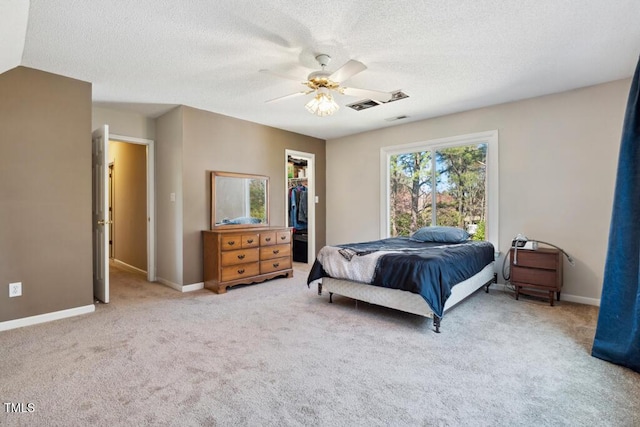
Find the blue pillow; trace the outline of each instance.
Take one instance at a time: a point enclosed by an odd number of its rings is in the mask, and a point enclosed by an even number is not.
[[[421,228],[410,236],[411,240],[426,242],[451,243],[459,243],[467,241],[470,236],[464,229],[454,227],[442,226],[429,226]]]

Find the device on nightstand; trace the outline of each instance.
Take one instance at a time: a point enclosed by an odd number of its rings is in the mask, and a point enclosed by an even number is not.
[[[529,240],[525,235],[519,234],[512,240],[511,247],[514,248],[528,250],[538,250],[538,242],[533,240]]]

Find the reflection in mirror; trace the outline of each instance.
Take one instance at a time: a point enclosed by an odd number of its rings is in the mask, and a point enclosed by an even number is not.
[[[263,176],[223,172],[212,172],[211,177],[212,199],[212,227],[227,227],[240,226],[245,227],[269,225],[268,183],[270,178]]]

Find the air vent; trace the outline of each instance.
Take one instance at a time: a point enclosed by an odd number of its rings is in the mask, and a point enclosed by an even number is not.
[[[347,107],[351,108],[357,111],[359,111],[370,108],[374,107],[381,104],[377,101],[371,100],[363,100],[365,101],[360,101],[356,103],[348,104]]]
[[[378,101],[369,99],[362,100],[355,103],[349,104],[345,106],[353,109],[357,111],[361,111],[367,109],[386,103],[393,102],[402,99],[410,97],[402,91],[399,90],[392,93],[392,97],[389,101],[385,102]]]
[[[399,90],[392,93],[392,98],[387,103],[396,101],[402,99],[410,97],[405,93]]]

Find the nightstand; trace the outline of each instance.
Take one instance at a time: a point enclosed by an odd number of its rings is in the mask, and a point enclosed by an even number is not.
[[[523,250],[519,249],[517,252],[517,263],[514,263],[515,259],[515,251],[512,247],[510,251],[510,282],[514,285],[516,294],[516,301],[520,294],[531,295],[546,298],[547,296],[552,307],[554,304],[554,292],[560,302],[560,295],[563,282],[563,267],[562,252],[556,249],[541,248],[537,250]]]

